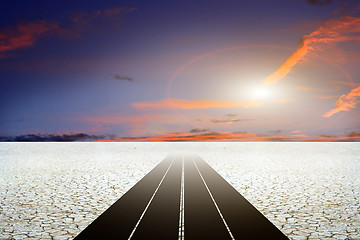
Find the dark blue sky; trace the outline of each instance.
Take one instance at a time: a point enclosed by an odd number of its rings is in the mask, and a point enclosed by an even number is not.
[[[244,131],[254,137],[245,140],[268,140],[273,137],[285,140],[342,140],[359,131],[357,102],[358,94],[350,92],[357,87],[359,72],[357,66],[359,62],[359,16],[357,1],[256,0],[248,1],[223,0],[219,1],[60,1],[9,1],[0,3],[0,136],[10,139],[20,135],[69,135],[83,133],[92,136],[140,137],[216,133],[221,136]],[[309,36],[309,47],[281,81],[264,89],[264,79],[279,68],[298,49],[298,45],[303,36]],[[339,108],[327,117],[322,116],[336,107],[336,103],[342,95],[347,95],[346,100],[354,105]],[[335,32],[330,41],[325,41],[330,31]],[[260,96],[252,92],[267,92],[268,96]],[[346,28],[338,28],[342,24],[348,24]]]

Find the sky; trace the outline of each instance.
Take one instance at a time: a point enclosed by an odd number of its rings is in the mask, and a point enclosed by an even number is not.
[[[360,3],[355,0],[256,0],[142,1],[138,0],[118,1],[40,1],[1,1],[0,7],[0,141],[360,141],[360,67]]]

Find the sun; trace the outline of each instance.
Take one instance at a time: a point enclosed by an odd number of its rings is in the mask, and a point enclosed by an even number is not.
[[[271,91],[267,88],[263,87],[258,87],[260,88],[254,88],[252,93],[253,97],[258,98],[267,98],[271,95]]]

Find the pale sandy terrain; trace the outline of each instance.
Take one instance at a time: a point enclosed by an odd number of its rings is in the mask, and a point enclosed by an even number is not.
[[[71,239],[81,231],[170,153],[179,152],[188,152],[197,153],[282,231],[292,239],[360,239],[360,143],[0,143],[0,239]]]

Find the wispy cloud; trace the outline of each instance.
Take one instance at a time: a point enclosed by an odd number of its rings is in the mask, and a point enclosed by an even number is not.
[[[339,135],[339,136],[325,135],[321,135],[315,140],[320,141],[360,141],[360,133],[354,132],[352,132],[348,134]]]
[[[358,0],[343,0],[341,4],[339,6],[333,13],[333,15],[340,15],[340,16],[356,14],[359,10],[360,12],[360,5]]]
[[[280,129],[277,130],[271,130],[267,131],[267,135],[278,135],[282,133],[284,131]]]
[[[92,30],[95,28],[99,29],[108,25],[121,29],[122,17],[128,13],[136,10],[136,8],[120,7],[114,7],[116,8],[101,9],[90,11],[80,11],[76,12],[72,15],[71,20],[74,24],[73,29],[77,32],[82,32]]]
[[[121,80],[130,81],[130,82],[134,80],[133,78],[128,76],[124,75],[115,74],[114,77],[114,79],[119,80]]]
[[[329,95],[327,96],[318,96],[319,99],[328,99],[337,98],[340,96],[338,95]]]
[[[72,25],[67,28],[60,27],[58,21],[53,21],[44,19],[33,21],[24,21],[12,26],[0,28],[0,59],[15,57],[11,52],[22,49],[29,48],[35,46],[38,41],[43,38],[50,35],[67,36],[82,36],[78,34],[87,31],[92,31],[96,28],[103,28],[104,26],[111,25],[120,28],[122,21],[122,16],[137,9],[134,8],[118,7],[119,8],[106,9],[102,9],[94,11],[84,11],[78,12],[71,17]]]
[[[252,121],[256,119],[241,119],[235,118],[237,119],[211,119],[211,122],[214,123],[232,123],[237,122]]]
[[[345,16],[340,18],[327,21],[325,24],[310,34],[302,38],[296,51],[274,72],[267,77],[264,81],[267,84],[273,84],[286,77],[296,64],[303,60],[309,51],[317,51],[321,50],[325,47],[338,42],[347,41],[360,41],[360,36],[353,34],[360,32],[360,17]],[[336,107],[323,115],[325,117],[329,117],[338,112],[343,111],[348,111],[356,106],[360,92],[360,87],[356,87],[347,94],[340,97],[336,103]],[[301,90],[307,91],[311,90],[321,92],[329,92],[331,91],[303,86],[298,89]],[[335,87],[332,91],[338,90]],[[314,3],[321,1],[313,1]]]
[[[138,109],[142,109],[157,110],[164,109],[168,110],[173,109],[197,109],[218,108],[223,108],[252,107],[259,106],[261,103],[253,102],[230,101],[226,100],[212,100],[198,99],[194,100],[174,99],[166,99],[152,102],[140,102],[132,103],[133,106]]]
[[[355,108],[358,102],[359,102],[360,92],[360,86],[354,89],[353,89],[347,94],[342,95],[337,101],[336,103],[336,107],[333,109],[332,109],[323,115],[325,117],[330,117],[336,113],[337,113],[341,111],[348,111],[353,108]]]
[[[122,114],[111,116],[88,116],[76,117],[69,119],[73,121],[80,122],[92,125],[99,126],[98,128],[102,126],[109,126],[106,130],[112,128],[121,126],[121,127],[126,129],[125,131],[128,135],[133,136],[146,135],[163,134],[169,129],[177,129],[180,127],[186,126],[190,129],[198,127],[198,123],[194,123],[194,120],[188,115],[185,117],[180,115],[176,113],[163,113],[155,112],[157,113],[149,112],[151,113],[146,112],[145,114],[136,114],[132,115]]]
[[[323,6],[331,4],[333,1],[331,0],[307,0],[307,4],[308,3],[312,5]]]
[[[142,134],[154,134],[155,130],[149,131],[146,130],[146,126],[147,126],[149,122],[157,122],[162,123],[166,120],[171,118],[161,114],[142,114],[144,115],[122,116],[110,116],[88,117],[78,117],[70,119],[74,121],[94,124],[98,126],[107,125],[112,126],[110,127],[121,125],[125,124],[125,126],[129,125],[128,129],[130,130],[129,134],[133,135]]]
[[[208,129],[202,129],[194,128],[196,129],[192,129],[191,128],[190,133],[194,133],[207,132],[210,130]]]
[[[345,16],[338,19],[334,19],[327,21],[324,25],[320,27],[316,30],[308,35],[304,36],[301,40],[296,51],[292,53],[290,57],[275,71],[264,79],[264,83],[269,84],[273,84],[286,77],[291,71],[296,64],[303,60],[307,54],[311,51],[318,51],[331,44],[344,41],[349,41],[353,40],[360,41],[360,36],[350,35],[360,31],[360,18],[358,17]]]
[[[330,83],[337,84],[353,87],[357,87],[360,86],[360,83],[353,82],[341,81],[334,81]]]
[[[113,7],[115,8],[100,9],[92,11],[80,11],[74,14],[71,18],[72,22],[77,23],[84,23],[82,24],[88,23],[93,20],[96,19],[107,19],[116,18],[120,15],[126,13],[131,12],[136,10],[136,8],[118,7]]]
[[[327,89],[318,88],[306,86],[300,86],[296,88],[297,90],[306,91],[324,92],[335,92],[339,90],[340,88],[339,86],[333,87],[335,88]]]

